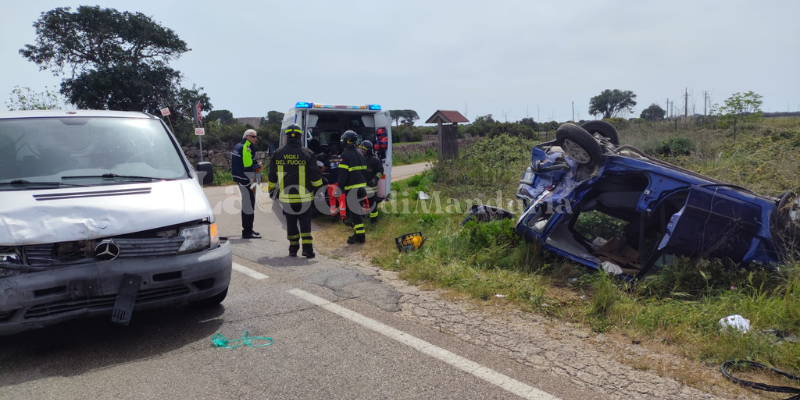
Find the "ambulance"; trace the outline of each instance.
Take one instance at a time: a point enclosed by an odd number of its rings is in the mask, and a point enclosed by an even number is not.
[[[375,153],[382,161],[385,173],[383,178],[378,182],[378,194],[379,200],[387,199],[391,190],[392,156],[391,120],[390,112],[382,110],[380,105],[375,104],[359,105],[338,105],[304,102],[298,102],[284,116],[282,122],[280,144],[285,144],[284,130],[291,124],[298,124],[306,133],[303,138],[303,146],[310,148],[316,152],[320,152],[317,148],[326,149],[329,145],[338,141],[345,131],[352,130],[358,134],[359,141],[368,140],[373,143]]]

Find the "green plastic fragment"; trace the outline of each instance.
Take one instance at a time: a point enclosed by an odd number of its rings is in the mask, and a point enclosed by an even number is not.
[[[269,337],[250,337],[248,331],[245,331],[242,337],[236,339],[230,340],[222,334],[217,334],[212,338],[212,342],[215,347],[234,349],[243,345],[256,348],[259,347],[264,347],[273,344],[273,339]],[[265,341],[265,343],[259,344],[253,344],[254,339],[256,341]]]

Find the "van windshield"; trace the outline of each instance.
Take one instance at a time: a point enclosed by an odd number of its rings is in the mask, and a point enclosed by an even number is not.
[[[12,190],[47,184],[51,186],[90,186],[129,183],[134,180],[151,180],[178,179],[187,177],[186,169],[168,132],[158,120],[135,118],[105,118],[64,117],[60,118],[29,118],[0,120],[0,190]]]

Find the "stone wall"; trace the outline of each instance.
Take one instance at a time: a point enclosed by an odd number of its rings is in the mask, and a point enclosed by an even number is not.
[[[231,151],[205,150],[202,151],[203,161],[211,162],[213,166],[224,168],[230,168]],[[200,151],[198,147],[184,147],[183,150],[190,162],[195,166],[200,160]],[[261,151],[256,151],[255,156],[256,160],[260,162],[264,165],[267,159],[267,152]]]

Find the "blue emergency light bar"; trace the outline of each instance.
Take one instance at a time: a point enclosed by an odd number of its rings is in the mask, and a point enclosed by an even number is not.
[[[367,109],[371,110],[380,111],[382,106],[376,104],[372,104],[367,106],[358,106],[338,105],[320,104],[316,103],[302,102],[297,102],[294,108],[323,108],[346,109]]]

